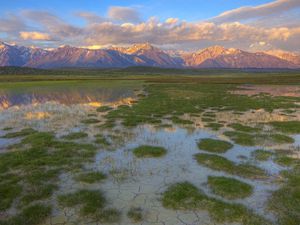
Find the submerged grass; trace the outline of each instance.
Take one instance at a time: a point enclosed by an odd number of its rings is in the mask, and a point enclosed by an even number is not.
[[[164,207],[176,210],[208,210],[210,215],[213,220],[219,223],[223,222],[232,223],[236,222],[245,225],[266,225],[270,224],[270,222],[248,210],[245,206],[238,204],[225,203],[225,202],[206,196],[204,193],[192,184],[187,182],[178,183],[171,186],[163,193],[162,202]]]
[[[144,146],[140,146],[134,149],[133,152],[134,155],[139,158],[150,158],[155,157],[153,158],[161,157],[167,154],[167,150],[165,148],[156,146],[152,146],[142,145]]]
[[[200,153],[195,155],[194,156],[198,163],[214,170],[223,171],[233,175],[241,176],[242,177],[254,179],[262,179],[267,178],[267,175],[265,171],[253,165],[247,164],[237,164],[223,157],[218,155]]]
[[[234,146],[230,143],[225,141],[213,139],[206,138],[208,139],[202,139],[198,144],[199,149],[211,152],[218,153],[224,153],[226,152]]]
[[[252,186],[248,184],[233,178],[223,177],[219,177],[209,176],[208,179],[208,184],[210,188],[211,188],[213,193],[221,196],[227,199],[236,199],[248,197],[253,193],[253,188]]]

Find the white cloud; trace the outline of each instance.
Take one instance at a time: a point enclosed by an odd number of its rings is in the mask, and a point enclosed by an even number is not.
[[[231,22],[245,20],[250,19],[254,19],[260,17],[264,17],[276,14],[277,16],[280,14],[300,7],[300,1],[298,0],[277,0],[270,3],[264,4],[257,6],[248,6],[235,9],[224,12],[218,16],[212,19],[215,22],[221,23],[226,22]]]
[[[113,6],[109,8],[108,14],[109,18],[115,20],[125,22],[132,22],[134,23],[139,22],[141,21],[141,17],[139,13],[136,9],[129,7],[127,7]]]

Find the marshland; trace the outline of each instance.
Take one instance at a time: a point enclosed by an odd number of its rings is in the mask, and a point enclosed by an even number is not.
[[[57,74],[0,75],[0,225],[29,225],[96,224],[191,225],[228,224],[255,225],[300,225],[300,74],[296,71],[265,72],[225,70],[153,70],[142,72],[137,69],[125,70],[75,71],[72,77],[72,71],[56,71]]]

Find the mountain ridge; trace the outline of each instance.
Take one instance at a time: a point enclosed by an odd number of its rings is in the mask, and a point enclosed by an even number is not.
[[[144,66],[168,68],[261,68],[300,68],[300,56],[287,52],[258,52],[254,53],[232,48],[226,48],[222,46],[213,46],[194,52],[173,52],[173,54],[156,47],[148,43],[135,44],[128,47],[112,47],[104,49],[95,49],[81,48],[69,46],[62,46],[52,50],[47,50],[40,48],[34,48],[8,44],[0,41],[0,66],[16,66],[38,68],[86,67],[89,68],[122,68],[134,66]]]

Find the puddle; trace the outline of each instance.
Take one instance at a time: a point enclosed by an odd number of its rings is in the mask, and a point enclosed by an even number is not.
[[[251,96],[261,94],[268,94],[272,96],[276,96],[293,97],[300,97],[300,88],[299,86],[291,85],[243,85],[238,87],[238,90],[232,91],[231,93],[239,95],[246,95]]]

